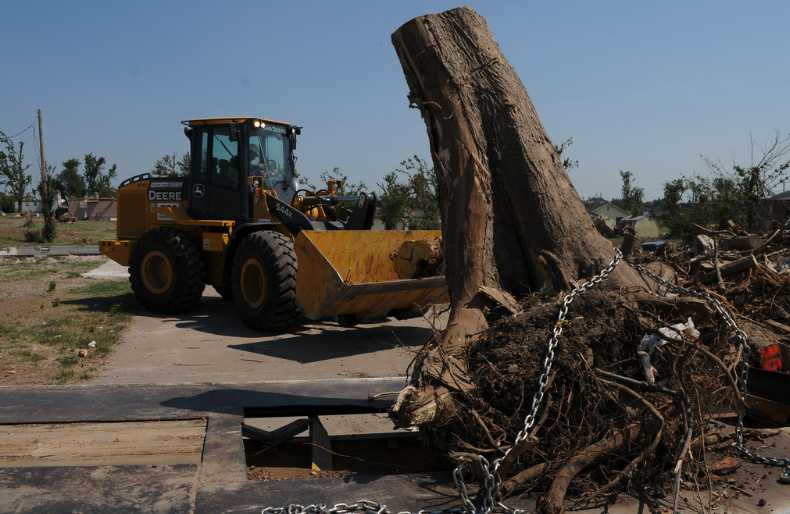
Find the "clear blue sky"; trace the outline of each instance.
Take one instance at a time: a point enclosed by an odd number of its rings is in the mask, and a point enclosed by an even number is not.
[[[5,1],[0,33],[0,130],[11,136],[33,123],[37,108],[43,110],[45,155],[60,170],[62,161],[91,152],[118,166],[119,181],[150,170],[158,157],[189,150],[179,121],[199,117],[248,115],[265,117],[305,126],[297,150],[299,174],[314,178],[336,166],[354,182],[363,181],[371,188],[404,159],[415,154],[430,159],[425,128],[417,110],[408,109],[406,82],[390,39],[392,32],[414,17],[463,5],[444,1],[165,1],[149,2]],[[747,141],[750,131],[759,142],[772,138],[776,129],[790,133],[790,29],[790,2],[669,1],[659,2],[522,1],[470,2],[485,18],[504,53],[521,78],[551,139],[557,144],[572,136],[574,143],[567,153],[581,165],[570,174],[580,196],[620,197],[620,170],[630,170],[649,200],[661,196],[665,181],[705,170],[700,154],[726,162],[749,160]],[[22,134],[32,173],[37,176],[33,131]]]

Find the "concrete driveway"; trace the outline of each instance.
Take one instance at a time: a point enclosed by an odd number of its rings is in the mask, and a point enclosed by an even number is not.
[[[224,302],[210,286],[196,307],[186,314],[164,316],[141,310],[104,368],[90,384],[210,383],[225,383],[396,377],[404,377],[414,355],[428,339],[433,329],[428,320],[420,318],[400,321],[392,319],[348,328],[341,327],[331,320],[313,321],[303,318],[302,323],[286,333],[269,334],[252,331],[242,324],[231,303]],[[128,275],[126,269],[111,261],[89,274],[97,278],[121,278]],[[446,321],[446,315],[436,321],[436,328],[441,329]]]

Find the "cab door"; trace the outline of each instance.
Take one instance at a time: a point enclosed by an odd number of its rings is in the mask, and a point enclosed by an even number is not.
[[[189,212],[194,218],[201,219],[246,220],[247,197],[241,193],[247,189],[245,167],[240,165],[243,156],[239,155],[238,137],[231,138],[229,125],[206,125],[193,128],[192,149],[193,160]]]

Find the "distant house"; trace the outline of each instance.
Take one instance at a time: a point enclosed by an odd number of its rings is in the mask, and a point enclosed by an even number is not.
[[[640,238],[659,238],[660,228],[658,223],[655,219],[648,216],[635,216],[633,217],[629,217],[621,220],[621,224],[629,226],[635,230]]]
[[[34,213],[41,213],[43,210],[43,202],[39,199],[28,199],[22,201],[22,211]],[[58,208],[62,203],[60,190],[55,190],[55,201],[53,206],[53,210]]]
[[[600,218],[604,220],[608,226],[612,227],[616,226],[619,220],[631,217],[630,213],[610,203],[604,202],[586,202],[585,205],[589,214],[594,218],[592,219]]]
[[[92,196],[85,198],[70,198],[68,201],[69,214],[75,216],[77,220],[104,220],[115,221],[117,218],[117,200],[112,197],[106,197],[100,198],[97,193]]]
[[[767,210],[767,214],[775,216],[790,213],[790,191],[786,191],[772,196],[765,199],[763,203],[763,208]]]

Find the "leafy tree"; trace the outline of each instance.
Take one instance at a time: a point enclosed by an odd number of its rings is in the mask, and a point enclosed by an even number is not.
[[[663,184],[664,188],[663,204],[666,209],[671,208],[681,201],[687,187],[683,177]]]
[[[361,181],[358,183],[351,183],[346,175],[340,172],[340,168],[335,167],[332,172],[323,172],[320,177],[320,186],[313,185],[309,179],[305,179],[303,185],[313,190],[319,190],[326,189],[327,182],[331,180],[339,180],[343,183],[337,193],[340,196],[353,196],[366,191],[367,187],[365,183]],[[296,175],[294,176],[297,178],[300,176]]]
[[[173,153],[172,155],[166,155],[157,161],[151,171],[153,176],[162,177],[184,177],[189,176],[191,165],[191,160],[190,153],[188,152],[179,159],[177,153]]]
[[[0,210],[7,213],[11,213],[15,212],[15,200],[13,197],[6,194],[0,191]]]
[[[622,190],[622,208],[630,212],[634,215],[642,212],[644,193],[644,188],[637,187],[632,184],[633,176],[630,171],[624,171],[620,170],[620,175],[623,182],[621,192]]]
[[[46,181],[40,181],[38,188],[41,197],[42,205],[42,213],[44,217],[44,225],[41,231],[41,237],[44,242],[53,242],[57,234],[57,228],[54,213],[55,193],[55,181],[51,173],[54,169],[50,167],[50,173],[48,173]]]
[[[84,156],[84,167],[83,178],[85,182],[88,195],[98,192],[100,197],[115,196],[117,189],[112,187],[111,181],[117,177],[117,167],[114,163],[111,168],[105,173],[103,169],[106,162],[105,157],[96,157],[91,153]]]
[[[406,174],[409,178],[409,184],[411,188],[411,214],[408,221],[408,227],[412,230],[436,230],[441,229],[441,218],[436,180],[434,170],[426,162],[415,155],[414,157],[401,162],[404,169],[396,169],[396,171]],[[411,173],[407,170],[416,170]]]
[[[384,178],[386,184],[378,184],[384,192],[381,198],[380,210],[382,219],[390,230],[397,222],[404,222],[410,230],[437,230],[441,228],[441,220],[437,188],[433,171],[424,160],[415,156],[401,162],[401,168],[397,168]],[[398,181],[399,174],[407,176],[407,181],[403,183]]]
[[[64,199],[75,198],[82,198],[86,196],[86,185],[84,180],[79,171],[80,161],[77,159],[70,159],[62,163],[63,168],[55,177],[55,188],[61,191],[61,195]]]
[[[748,165],[740,165],[733,162],[731,167],[726,166],[719,160],[714,160],[701,156],[713,176],[712,183],[715,190],[734,208],[738,210],[748,228],[753,229],[759,228],[760,210],[764,199],[774,194],[780,186],[786,183],[790,172],[790,161],[787,157],[790,152],[790,136],[783,137],[777,129],[774,139],[763,145],[758,145],[750,134],[748,143],[750,160]]]
[[[18,211],[22,211],[22,202],[28,187],[32,181],[32,177],[25,173],[30,165],[23,165],[23,142],[19,142],[19,149],[18,153],[15,151],[13,143],[3,132],[0,132],[0,144],[5,144],[6,150],[4,151],[0,150],[0,184],[9,190],[11,195],[15,198],[18,204]]]
[[[406,222],[411,213],[410,200],[410,187],[406,184],[398,182],[399,177],[397,172],[393,171],[384,177],[384,184],[378,184],[383,191],[381,196],[379,209],[381,218],[384,223],[387,230],[397,229],[397,223]]]

